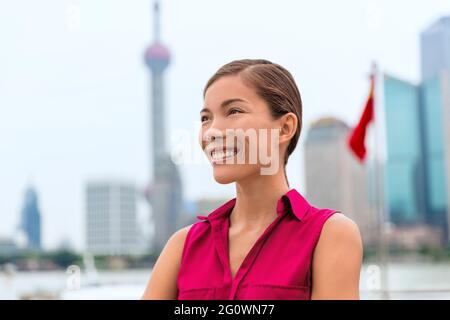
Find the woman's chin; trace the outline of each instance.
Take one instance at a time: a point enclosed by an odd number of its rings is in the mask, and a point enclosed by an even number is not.
[[[223,184],[227,184],[239,181],[248,177],[254,174],[254,170],[257,170],[251,166],[228,165],[214,165],[213,172],[214,178],[218,183]]]
[[[232,183],[236,181],[236,177],[232,174],[227,175],[219,174],[214,174],[214,178],[216,181],[217,182],[221,184],[228,184]]]
[[[236,174],[236,169],[229,165],[215,165],[213,169],[214,178],[218,183],[223,184],[227,184],[235,182],[238,178]]]

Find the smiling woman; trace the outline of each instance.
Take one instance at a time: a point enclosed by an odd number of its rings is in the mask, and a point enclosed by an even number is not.
[[[198,216],[199,221],[176,232],[168,241],[155,265],[143,298],[150,299],[359,299],[359,279],[362,256],[362,242],[357,224],[335,209],[313,207],[295,188],[290,188],[287,180],[286,165],[299,140],[302,121],[302,104],[299,91],[291,74],[283,67],[270,61],[245,59],[230,62],[219,69],[207,83],[204,90],[204,108],[199,112],[202,124],[199,134],[199,143],[212,165],[215,180],[222,184],[235,183],[236,196],[206,216]]]

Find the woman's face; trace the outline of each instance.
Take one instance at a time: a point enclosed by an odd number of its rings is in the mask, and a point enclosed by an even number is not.
[[[281,151],[279,145],[278,135],[281,121],[275,119],[271,116],[269,106],[258,96],[254,90],[243,83],[239,75],[221,77],[212,84],[205,93],[204,106],[200,113],[201,127],[199,138],[200,144],[212,165],[215,180],[220,183],[225,184],[238,181],[253,175],[260,174],[265,170],[275,175],[279,168]],[[268,165],[272,170],[267,170]],[[278,164],[274,170],[274,164]]]

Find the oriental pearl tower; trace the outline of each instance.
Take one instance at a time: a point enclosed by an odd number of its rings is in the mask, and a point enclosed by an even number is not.
[[[151,158],[153,161],[153,176],[152,181],[147,192],[147,196],[151,205],[154,228],[153,252],[158,253],[162,250],[169,237],[177,230],[183,202],[182,193],[182,184],[178,168],[171,158],[167,150],[165,131],[165,114],[166,108],[164,102],[164,77],[165,71],[169,64],[171,56],[169,50],[161,43],[160,36],[159,3],[156,0],[153,5],[154,41],[145,52],[145,62],[151,73],[151,96],[150,117],[151,128],[150,132],[151,152]]]

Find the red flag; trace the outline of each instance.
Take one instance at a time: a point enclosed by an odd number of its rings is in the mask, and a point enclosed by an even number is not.
[[[348,136],[347,143],[351,150],[361,162],[364,161],[366,154],[365,139],[367,127],[374,118],[374,75],[372,74],[370,78],[371,83],[370,86],[370,90],[368,98],[362,115],[357,125]]]

